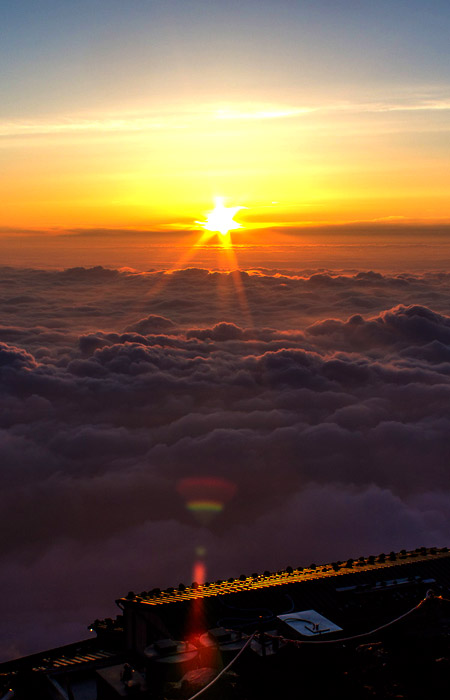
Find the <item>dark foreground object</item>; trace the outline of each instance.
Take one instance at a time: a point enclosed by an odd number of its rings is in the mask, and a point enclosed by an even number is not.
[[[131,593],[117,601],[123,613],[114,620],[95,621],[91,627],[98,637],[0,665],[0,698],[86,700],[112,700],[116,698],[190,698],[207,686],[201,698],[252,700],[303,695],[361,700],[368,698],[405,698],[418,699],[447,697],[450,690],[450,555],[447,549],[422,549],[339,562],[324,566],[293,569],[192,586],[162,591],[156,589],[138,594]]]

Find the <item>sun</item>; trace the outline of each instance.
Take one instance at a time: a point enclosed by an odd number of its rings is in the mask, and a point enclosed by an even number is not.
[[[226,236],[232,230],[242,228],[241,224],[238,223],[233,219],[237,212],[245,207],[238,206],[236,207],[226,207],[224,204],[224,197],[215,197],[215,208],[207,214],[206,221],[202,222],[195,222],[202,226],[207,231],[220,233],[222,236]]]

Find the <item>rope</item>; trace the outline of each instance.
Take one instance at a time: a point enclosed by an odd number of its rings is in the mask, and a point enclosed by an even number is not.
[[[378,632],[392,625],[408,616],[422,606],[425,601],[429,599],[429,596],[423,599],[415,606],[403,614],[392,620],[370,631],[348,637],[329,640],[311,641],[313,640],[292,640],[281,636],[277,636],[266,634],[267,637],[280,640],[298,645],[309,644],[330,644],[350,641],[356,639],[369,636]]]
[[[188,700],[194,700],[204,693],[207,689],[214,685],[220,678],[224,674],[229,670],[245,650],[249,645],[257,633],[255,631],[248,639],[245,644],[234,657],[227,666],[222,669],[215,677],[212,681],[211,681],[199,691],[189,698]]]
[[[437,596],[432,596],[436,599],[442,600],[442,601],[446,602],[450,602],[450,599],[446,598],[442,597],[444,596],[439,595]]]
[[[279,636],[272,635],[265,633],[266,637],[271,639],[280,640],[300,646],[306,644],[310,644],[314,645],[339,643],[361,638],[374,634],[392,625],[405,618],[417,610],[428,600],[436,598],[450,603],[450,600],[441,596],[433,596],[429,590],[424,598],[421,600],[414,607],[392,620],[370,631],[348,637],[329,640],[311,641],[313,640],[294,640]],[[226,673],[233,665],[250,644],[258,632],[254,632],[248,639],[245,644],[227,666],[222,669],[215,677],[212,681],[211,681],[199,691],[187,700],[195,700],[218,681],[222,675]]]

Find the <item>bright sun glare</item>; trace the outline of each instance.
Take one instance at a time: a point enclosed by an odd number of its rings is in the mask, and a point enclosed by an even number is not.
[[[215,197],[215,208],[211,211],[208,214],[205,222],[197,222],[207,231],[218,232],[224,236],[226,236],[229,231],[241,228],[243,227],[233,219],[238,211],[244,208],[240,206],[234,207],[228,207],[224,206],[224,197]]]

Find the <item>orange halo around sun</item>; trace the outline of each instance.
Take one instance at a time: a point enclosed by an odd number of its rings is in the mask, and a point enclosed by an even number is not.
[[[240,206],[234,207],[226,207],[224,204],[224,197],[215,197],[215,208],[207,214],[206,221],[196,221],[196,223],[200,224],[204,230],[213,233],[218,233],[225,238],[222,242],[227,248],[229,244],[229,237],[228,235],[230,231],[242,228],[241,224],[237,223],[234,219],[234,217],[238,211],[244,208]]]
[[[235,249],[231,237],[231,231],[246,228],[235,221],[234,217],[239,210],[248,208],[244,206],[228,207],[224,206],[224,197],[215,197],[215,207],[205,215],[205,221],[195,221],[196,225],[202,226],[203,232],[193,244],[185,250],[173,268],[169,272],[184,268],[192,259],[198,250],[212,245],[218,252],[219,269],[226,269],[235,287],[238,301],[244,318],[248,326],[252,325],[251,316],[246,297],[245,287],[242,281]],[[190,509],[195,512],[220,510],[219,505],[213,500],[200,498],[191,504]],[[165,274],[152,291],[152,296],[158,294],[168,279]],[[219,246],[212,244],[214,238],[219,240]],[[221,290],[225,293],[226,286]]]

